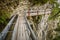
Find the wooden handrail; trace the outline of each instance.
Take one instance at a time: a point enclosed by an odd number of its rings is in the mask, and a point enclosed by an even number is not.
[[[26,13],[25,15],[25,18],[28,28],[32,34],[33,38],[33,40],[37,40],[37,38],[35,34],[30,25],[26,17]]]
[[[14,15],[7,25],[4,29],[0,34],[0,40],[4,40],[10,28],[13,23],[14,19],[15,19],[16,15]]]

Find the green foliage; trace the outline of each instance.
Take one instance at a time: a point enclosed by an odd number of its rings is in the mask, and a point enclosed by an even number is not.
[[[38,15],[40,16],[33,16],[32,19],[33,17],[33,22],[37,24],[39,23],[42,17],[42,15]]]
[[[60,21],[57,25],[57,29],[56,27],[55,31],[60,31]]]
[[[60,36],[56,36],[56,38],[52,40],[60,40]]]
[[[60,10],[59,5],[56,1],[58,0],[50,0],[50,4],[54,5],[53,6],[52,11],[48,19],[50,20],[54,20],[53,21],[59,17],[60,15]],[[56,27],[55,31],[58,32],[60,31],[60,21],[57,25],[57,29]],[[60,40],[60,36],[55,35],[57,36],[52,40]]]
[[[51,14],[49,17],[49,20],[53,19],[54,21],[58,16],[59,18],[60,12],[59,3],[58,5],[57,0],[50,0],[50,1],[53,6]]]
[[[57,24],[57,28],[55,30],[57,33],[56,37],[52,40],[60,40],[60,19],[59,17],[59,22]]]
[[[2,31],[8,22],[9,21],[10,13],[11,11],[12,13],[12,9],[11,8],[15,9],[19,4],[20,0],[0,0],[0,31]]]
[[[54,19],[56,19],[60,13],[60,8],[55,7],[55,8],[52,9],[52,12],[50,16],[49,15],[49,20]]]
[[[54,4],[57,0],[49,0],[50,5],[51,4]]]
[[[8,12],[4,11],[0,11],[0,25],[5,23],[6,25],[7,21],[7,20],[10,16],[10,14]]]
[[[8,11],[4,10],[0,10],[0,32],[4,29],[7,24],[9,20],[10,14]]]
[[[44,4],[48,2],[53,5],[55,3],[56,3],[57,0],[28,0],[32,5],[33,6],[37,4],[43,5]]]
[[[44,4],[49,0],[29,0],[29,1],[32,5],[33,6],[37,4]]]

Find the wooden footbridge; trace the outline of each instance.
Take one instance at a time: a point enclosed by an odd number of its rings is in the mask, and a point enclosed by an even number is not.
[[[37,36],[36,35],[30,25],[29,21],[27,19],[28,16],[33,16],[45,14],[48,15],[51,13],[51,9],[46,9],[46,10],[38,8],[39,9],[24,9],[23,11],[23,8],[21,12],[21,10],[18,10],[22,8],[15,9],[18,11],[14,11],[15,14],[11,16],[13,16],[7,25],[4,29],[0,34],[0,40],[5,40],[5,39],[7,35],[7,33],[8,33],[10,28],[13,23],[13,22],[16,18],[16,16],[18,16],[16,22],[15,23],[14,30],[12,32],[11,40],[38,40]]]
[[[10,21],[5,28],[0,34],[0,40],[4,40],[5,39],[8,32],[10,28],[13,23],[13,22],[15,19],[16,15],[18,16],[17,19],[14,29],[12,32],[13,32],[12,35],[12,36],[11,40],[37,40],[37,38],[34,32],[30,26],[30,24],[28,20],[27,21],[27,16],[32,16],[44,14],[46,13],[47,15],[50,14],[51,10],[50,9],[46,9],[49,11],[39,10],[26,10],[22,11],[25,12],[20,14],[20,12],[19,12],[13,16]],[[32,35],[32,36],[31,37],[31,35]]]

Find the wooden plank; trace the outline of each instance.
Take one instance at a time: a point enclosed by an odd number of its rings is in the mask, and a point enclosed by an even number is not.
[[[25,18],[20,16],[19,19],[20,17],[19,21],[19,25],[17,37],[17,40],[29,40],[29,37],[27,31],[26,33],[27,30],[26,25],[27,27],[25,19],[23,19]]]
[[[19,17],[18,17],[14,28],[12,36],[12,40],[16,40],[17,32],[18,27]]]

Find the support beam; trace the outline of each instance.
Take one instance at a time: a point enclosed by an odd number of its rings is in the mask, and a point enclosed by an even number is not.
[[[51,9],[42,10],[38,9],[40,10],[29,10],[25,10],[26,16],[32,16],[41,15],[47,13],[45,14],[50,14],[51,13]],[[37,11],[38,11],[38,15],[37,12]],[[30,14],[29,15],[29,13],[30,13]]]

